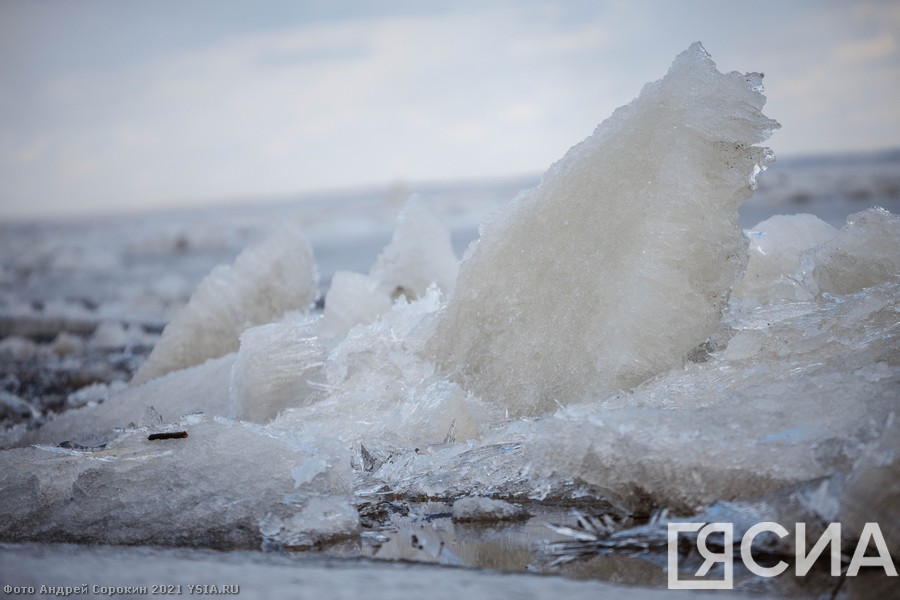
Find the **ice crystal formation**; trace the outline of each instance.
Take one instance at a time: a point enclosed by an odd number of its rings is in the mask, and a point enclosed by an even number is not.
[[[3,433],[0,537],[19,540],[255,546],[263,539],[296,548],[359,535],[358,500],[374,494],[468,500],[453,508],[456,519],[507,517],[508,501],[560,499],[570,492],[601,499],[626,515],[664,506],[689,513],[721,500],[757,498],[818,478],[827,478],[809,512],[859,524],[873,489],[877,497],[865,519],[896,523],[898,446],[896,409],[900,367],[900,217],[878,208],[859,212],[838,229],[809,215],[775,216],[743,234],[736,225],[738,205],[752,194],[755,177],[772,159],[761,143],[778,124],[762,115],[761,75],[719,72],[699,43],[677,57],[671,69],[550,168],[539,185],[484,222],[479,240],[457,265],[447,230],[416,200],[405,209],[394,238],[367,273],[335,274],[323,314],[312,310],[316,274],[309,246],[296,228],[287,227],[209,276],[170,325],[134,381],[30,431],[21,426]],[[152,434],[186,432],[170,439]]]
[[[480,241],[470,250],[434,342],[435,360],[469,389],[500,403],[514,414],[538,414],[554,407],[633,387],[652,376],[680,364],[687,354],[717,329],[728,293],[746,263],[746,241],[737,225],[738,206],[752,194],[751,175],[771,162],[771,151],[753,145],[766,139],[779,124],[760,113],[764,103],[759,74],[720,73],[700,43],[678,56],[665,78],[646,86],[639,97],[616,112],[547,171],[538,187],[519,196],[511,207],[484,224]]]

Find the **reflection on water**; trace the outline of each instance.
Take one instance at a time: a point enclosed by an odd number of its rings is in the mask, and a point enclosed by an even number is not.
[[[667,588],[666,523],[657,524],[661,535],[648,549],[637,550],[634,543],[618,547],[613,542],[601,552],[583,555],[567,562],[561,562],[555,548],[573,539],[559,532],[569,528],[576,532],[582,528],[588,506],[570,507],[530,503],[526,505],[530,517],[519,521],[480,523],[459,523],[451,518],[452,504],[443,502],[407,503],[398,501],[382,507],[380,519],[365,521],[363,533],[358,539],[346,540],[310,551],[336,557],[372,559],[378,561],[404,561],[514,572],[529,572],[578,579],[600,580],[620,585]],[[769,567],[783,559],[789,565],[783,575],[772,578],[760,578],[744,568],[737,548],[734,560],[734,589],[742,592],[787,597],[890,598],[896,581],[879,568],[863,568],[858,577],[831,577],[826,551],[805,577],[795,577],[792,557],[753,554],[760,566]],[[695,550],[679,555],[679,579],[690,578],[704,561]],[[626,519],[629,528],[618,532],[647,532],[648,521]],[[717,564],[708,575],[709,579],[721,578],[723,569]],[[309,555],[309,551],[289,551],[290,555],[301,557]],[[633,540],[635,535],[621,537]]]

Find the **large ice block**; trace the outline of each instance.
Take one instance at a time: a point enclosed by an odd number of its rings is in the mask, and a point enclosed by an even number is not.
[[[752,145],[766,139],[778,124],[762,114],[761,74],[721,73],[698,42],[677,57],[664,79],[646,85],[638,98],[618,110],[546,172],[539,186],[520,195],[507,209],[482,225],[481,238],[464,257],[455,291],[430,350],[443,371],[463,383],[466,388],[508,408],[512,415],[538,414],[559,406],[630,388],[682,362],[687,354],[717,329],[728,292],[747,262],[747,243],[737,224],[737,206],[751,195],[756,173],[773,159],[770,150]]]

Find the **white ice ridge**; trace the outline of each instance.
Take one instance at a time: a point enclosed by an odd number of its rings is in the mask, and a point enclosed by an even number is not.
[[[664,79],[646,85],[638,98],[621,108],[547,171],[538,187],[520,195],[508,209],[482,225],[480,241],[466,252],[454,293],[431,346],[431,354],[443,370],[469,390],[505,407],[514,415],[538,414],[558,406],[628,389],[682,362],[687,354],[717,329],[729,290],[746,265],[748,244],[737,225],[738,204],[752,195],[753,175],[773,160],[770,150],[752,145],[766,139],[779,124],[760,113],[764,103],[760,74],[720,73],[700,42],[678,56]]]
[[[200,284],[185,307],[168,324],[149,357],[134,376],[133,383],[139,384],[173,371],[200,364],[209,359],[221,357],[238,349],[240,334],[249,327],[275,321],[290,310],[305,310],[314,302],[316,294],[316,272],[311,248],[296,225],[284,224],[262,242],[246,249],[237,257],[233,265],[216,267]]]

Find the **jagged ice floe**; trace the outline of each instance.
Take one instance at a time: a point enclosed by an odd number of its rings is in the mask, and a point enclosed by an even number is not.
[[[737,226],[737,206],[752,195],[755,178],[773,159],[769,150],[758,146],[778,124],[764,116],[761,74],[720,73],[699,43],[677,57],[671,69],[548,170],[540,184],[484,223],[480,237],[458,266],[446,232],[420,199],[406,206],[395,236],[367,274],[337,273],[321,314],[309,311],[316,294],[315,264],[298,226],[287,226],[208,277],[170,324],[131,386],[101,402],[68,411],[37,430],[5,433],[0,490],[0,537],[19,540],[253,546],[262,540],[297,548],[359,534],[356,500],[378,494],[448,499],[474,496],[551,501],[572,492],[604,498],[626,512],[643,513],[659,506],[690,513],[718,501],[749,500],[822,477],[830,482],[806,513],[860,524],[861,505],[869,505],[883,521],[896,523],[900,355],[900,217],[876,208],[852,216],[840,231],[806,214],[766,219],[745,236]],[[186,431],[187,438],[149,442],[148,432]],[[152,408],[164,424],[142,417]],[[886,533],[897,544],[897,528]]]

